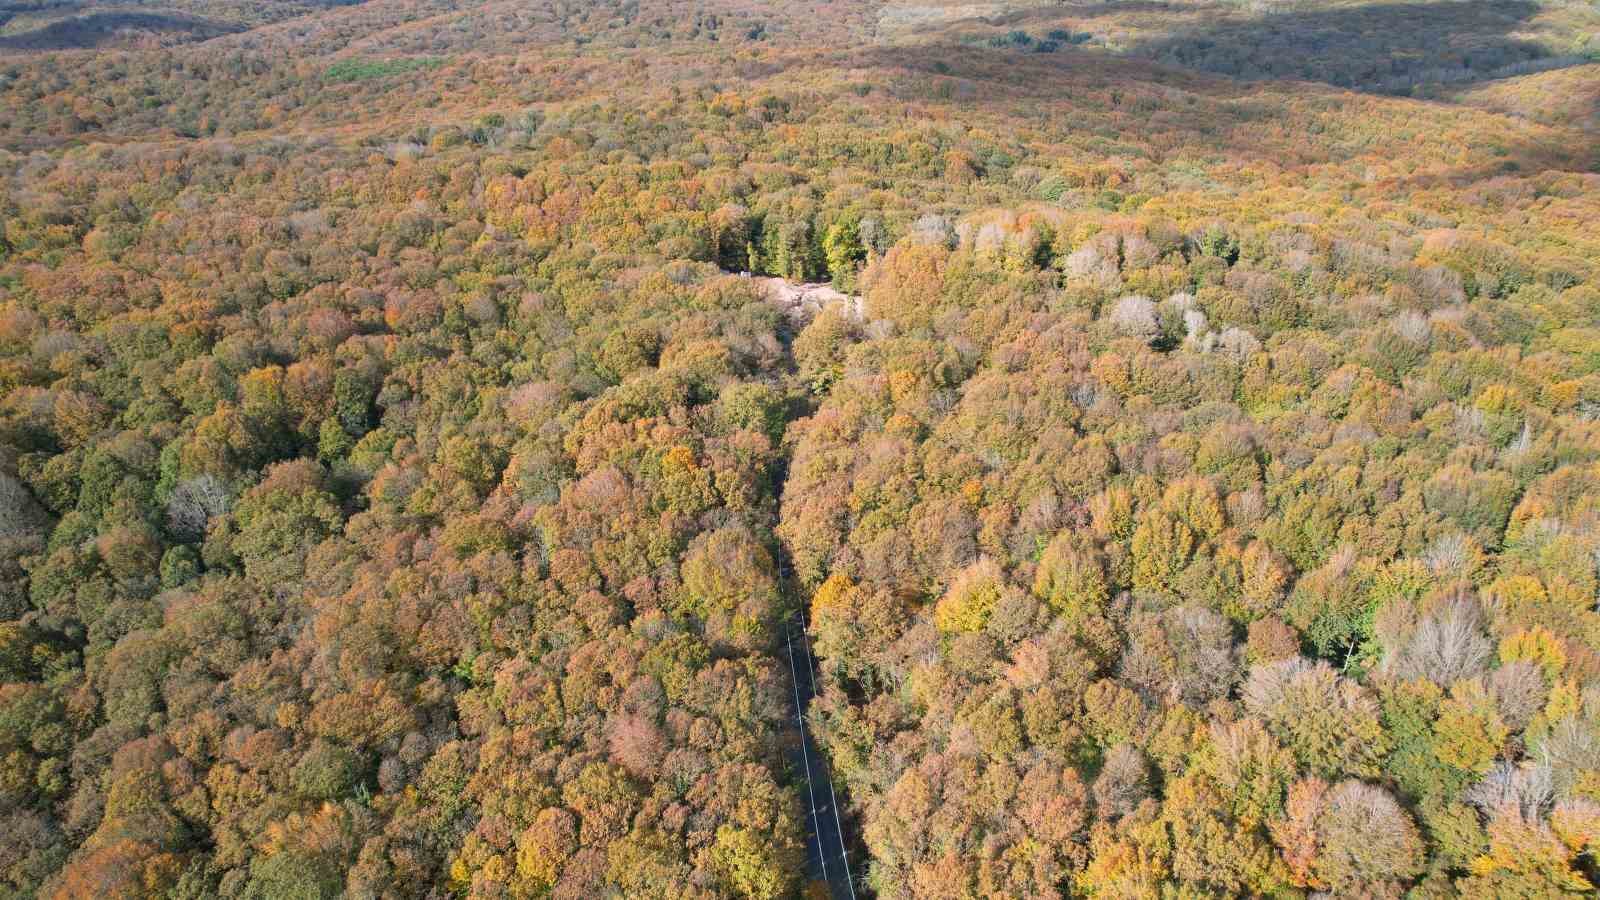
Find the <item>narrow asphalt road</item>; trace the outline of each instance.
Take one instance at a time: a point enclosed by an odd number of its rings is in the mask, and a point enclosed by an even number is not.
[[[856,900],[855,880],[844,839],[842,822],[827,760],[819,751],[805,719],[806,711],[815,693],[815,664],[810,652],[808,635],[797,621],[786,625],[786,643],[794,685],[796,720],[801,739],[796,761],[798,770],[806,782],[802,795],[807,802],[807,861],[808,879],[825,881],[834,900]]]

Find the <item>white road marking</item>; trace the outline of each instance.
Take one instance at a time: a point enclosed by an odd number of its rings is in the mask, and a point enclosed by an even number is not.
[[[847,848],[844,841],[844,830],[838,814],[838,807],[836,795],[831,776],[828,782],[831,800],[831,806],[836,825],[836,832],[839,839],[841,853],[844,863],[844,867],[851,900],[855,900],[855,895],[853,887],[853,877],[850,869]],[[802,628],[802,645],[808,661],[808,671],[811,675],[814,685],[815,667],[809,649],[809,644],[806,629]],[[791,667],[793,672],[792,639],[791,637],[790,653],[791,659]],[[798,687],[796,682],[796,690],[798,694]]]
[[[791,671],[797,710],[796,716],[802,745],[802,754],[806,772],[807,786],[807,797],[813,820],[813,831],[816,841],[824,879],[827,881],[826,852],[822,846],[822,836],[814,796],[814,783],[810,769],[805,728],[801,711],[802,704],[798,687],[798,677],[794,659],[792,643],[792,629],[786,627],[786,639],[791,666]]]

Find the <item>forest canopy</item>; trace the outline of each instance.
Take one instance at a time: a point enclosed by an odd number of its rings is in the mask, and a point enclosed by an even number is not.
[[[1591,896],[1600,884],[1600,78],[1593,4],[1560,2],[1008,3],[371,0],[353,4],[156,0],[0,7],[0,897],[495,898],[927,897]]]

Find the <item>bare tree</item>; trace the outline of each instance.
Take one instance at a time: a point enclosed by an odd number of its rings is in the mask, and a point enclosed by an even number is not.
[[[1234,645],[1231,627],[1220,615],[1202,607],[1182,606],[1143,619],[1132,632],[1129,648],[1122,661],[1122,675],[1149,696],[1162,698],[1164,702],[1200,705],[1228,694],[1239,675],[1239,649]]]
[[[1070,253],[1064,260],[1063,269],[1070,276],[1097,280],[1105,284],[1117,283],[1118,279],[1118,267],[1117,254],[1114,248],[1108,249],[1096,242],[1090,242]]]
[[[1422,556],[1422,560],[1434,575],[1449,578],[1460,578],[1468,576],[1481,553],[1471,538],[1460,532],[1453,532],[1441,536],[1433,542]]]
[[[1490,676],[1488,686],[1503,719],[1513,730],[1524,729],[1536,714],[1544,707],[1548,693],[1543,674],[1537,665],[1526,660],[1514,660],[1496,669]]]
[[[1148,340],[1156,335],[1159,327],[1154,303],[1146,297],[1139,295],[1129,295],[1118,300],[1109,314],[1109,321],[1123,334]]]
[[[1314,668],[1313,664],[1304,657],[1297,656],[1291,658],[1252,667],[1241,694],[1245,707],[1251,714],[1270,719],[1291,701],[1291,688],[1297,676]]]
[[[1526,821],[1540,821],[1549,810],[1554,800],[1555,790],[1552,769],[1546,764],[1529,762],[1519,766],[1503,761],[1496,764],[1483,779],[1466,790],[1462,799],[1491,816],[1507,808],[1515,810]]]
[[[194,540],[203,537],[212,518],[226,513],[229,507],[230,499],[226,486],[219,478],[206,474],[184,480],[178,484],[167,504],[168,525],[174,534],[186,540]]]
[[[1217,613],[1202,607],[1185,606],[1169,611],[1169,631],[1175,634],[1179,650],[1178,656],[1183,670],[1183,693],[1186,699],[1202,702],[1226,696],[1239,678],[1239,652],[1234,643],[1231,625]]]
[[[1431,325],[1428,319],[1419,312],[1408,310],[1397,314],[1389,323],[1391,330],[1403,339],[1411,343],[1419,345],[1426,345],[1431,335]]]
[[[1225,352],[1242,360],[1260,350],[1260,343],[1253,334],[1241,328],[1230,326],[1222,331],[1219,337],[1219,347]]]
[[[1482,631],[1480,613],[1475,602],[1465,597],[1461,597],[1437,610],[1422,622],[1404,647],[1385,661],[1385,669],[1391,674],[1404,679],[1426,678],[1440,685],[1449,685],[1459,680],[1472,677],[1483,672],[1492,646]]]
[[[1093,796],[1101,817],[1106,820],[1116,820],[1128,814],[1149,795],[1149,769],[1142,753],[1131,744],[1121,743],[1112,748],[1107,755],[1102,769],[1093,786]]]
[[[1600,769],[1600,725],[1591,715],[1567,716],[1557,722],[1538,745],[1537,758],[1550,769],[1556,789],[1560,792],[1567,791],[1582,772]]]
[[[973,240],[974,249],[980,252],[997,252],[1003,248],[1007,235],[1005,227],[1000,222],[987,222],[978,228]]]
[[[911,227],[911,239],[916,243],[928,245],[943,246],[949,248],[954,246],[956,241],[956,233],[949,220],[942,216],[930,213],[921,217]]]

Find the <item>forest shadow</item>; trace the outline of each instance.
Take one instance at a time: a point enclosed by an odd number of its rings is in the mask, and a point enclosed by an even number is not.
[[[1539,5],[1529,0],[1490,0],[1486,2],[1418,2],[1270,13],[1255,17],[1211,20],[1135,44],[1126,52],[1155,61],[1246,80],[1289,79],[1316,81],[1344,88],[1380,93],[1406,93],[1419,84],[1468,84],[1587,62],[1583,57],[1565,57],[1536,42],[1511,37],[1509,33],[1538,14]]]
[[[930,104],[955,117],[987,111],[999,116],[1071,116],[1082,132],[1104,142],[1108,152],[1132,152],[1120,137],[1130,115],[1152,126],[1139,152],[1184,153],[1201,146],[1240,159],[1257,159],[1288,166],[1322,164],[1365,152],[1360,145],[1297,143],[1287,139],[1261,142],[1262,123],[1267,134],[1281,132],[1268,120],[1294,121],[1296,108],[1314,111],[1340,99],[1338,94],[1303,80],[1238,80],[1125,55],[1111,55],[1089,48],[1071,47],[1048,53],[1004,49],[969,43],[864,46],[822,55],[785,54],[738,66],[738,76],[753,81],[794,77],[796,69],[845,70],[899,101]],[[1505,176],[1550,170],[1595,171],[1600,154],[1574,144],[1572,132],[1549,134],[1518,130],[1498,136],[1496,157],[1418,177],[1418,184],[1461,186]],[[1600,108],[1600,95],[1574,101]]]
[[[203,40],[243,30],[237,25],[177,14],[134,12],[117,10],[99,12],[58,20],[37,29],[19,34],[0,36],[0,52],[40,51],[95,48],[129,43],[130,38],[142,34],[169,36],[179,35],[189,40]]]
[[[42,12],[61,12],[83,8],[84,3],[76,0],[0,0],[0,26],[4,25],[17,15]]]

